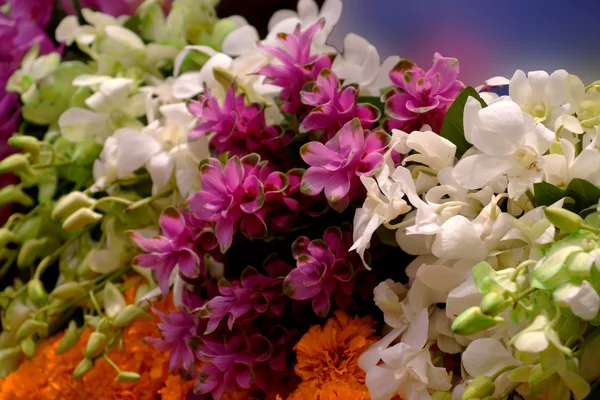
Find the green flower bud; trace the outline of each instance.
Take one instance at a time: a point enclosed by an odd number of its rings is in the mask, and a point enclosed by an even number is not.
[[[4,378],[11,372],[15,370],[18,366],[21,354],[21,349],[19,345],[18,346],[2,349],[0,349],[0,377]]]
[[[431,399],[434,400],[451,400],[452,398],[452,393],[447,391],[436,391],[431,394]]]
[[[14,147],[19,148],[29,153],[30,153],[33,162],[37,162],[39,159],[40,147],[39,140],[33,136],[25,135],[16,135],[8,139],[8,144]]]
[[[82,377],[90,371],[93,367],[93,361],[88,358],[85,358],[81,360],[81,361],[76,367],[73,373],[73,377],[74,379],[78,379]]]
[[[100,317],[96,316],[89,315],[85,315],[84,318],[85,323],[94,329],[97,329],[99,323],[101,319]]]
[[[120,371],[115,379],[115,382],[125,383],[128,382],[137,382],[141,377],[138,373],[126,371]]]
[[[43,329],[48,327],[47,323],[40,321],[29,319],[22,324],[17,330],[15,337],[17,341],[21,341],[37,333]]]
[[[86,292],[84,288],[80,283],[76,282],[67,282],[57,287],[50,293],[50,297],[62,300],[72,300],[84,295]]]
[[[9,230],[5,228],[0,228],[0,249],[4,248],[6,245],[12,242],[16,242],[17,238],[15,234]]]
[[[458,316],[456,320],[452,323],[451,330],[456,334],[466,336],[481,332],[498,324],[504,322],[504,318],[485,315],[479,307],[471,307]]]
[[[106,335],[99,332],[93,332],[90,336],[86,345],[84,352],[84,356],[88,358],[93,358],[96,356],[104,349],[107,339]]]
[[[92,206],[96,204],[97,200],[94,199],[79,191],[74,191],[59,199],[56,203],[52,211],[51,216],[52,219],[60,219],[68,217],[76,211],[82,208]]]
[[[35,259],[38,258],[48,243],[48,239],[44,237],[44,238],[29,239],[24,242],[19,252],[17,259],[17,265],[19,269],[23,269],[27,268],[32,265]]]
[[[81,229],[89,225],[94,224],[103,219],[103,215],[95,212],[87,208],[80,208],[68,217],[67,217],[62,226],[63,230],[67,232],[73,232]]]
[[[556,227],[568,233],[573,233],[578,231],[583,223],[583,219],[577,214],[565,209],[557,207],[546,207],[544,211],[546,218]]]
[[[102,149],[102,145],[98,144],[95,139],[91,138],[89,139],[85,139],[75,145],[74,151],[72,157],[72,162],[82,165],[87,165],[91,166],[93,164],[93,160],[97,159]]]
[[[217,67],[213,67],[213,74],[217,82],[226,90],[233,84],[235,80],[235,76],[232,72],[227,69],[221,67],[215,66]]]
[[[31,336],[20,342],[20,347],[22,351],[28,358],[32,358],[35,354],[35,353],[37,346],[35,342]]]
[[[498,314],[504,310],[506,305],[506,302],[503,296],[498,293],[494,292],[489,292],[491,293],[486,294],[482,300],[480,306],[481,311],[485,314],[490,316],[494,316]]]
[[[30,156],[22,153],[17,153],[9,156],[0,161],[0,173],[14,172],[19,171],[23,171],[29,175],[36,175],[30,165],[29,157]]]
[[[42,282],[38,279],[33,279],[28,282],[27,286],[27,290],[29,298],[33,301],[33,303],[39,306],[43,306],[47,303],[48,297],[47,293],[44,288]]]
[[[111,321],[106,318],[101,318],[97,325],[97,331],[102,332],[111,332]]]
[[[79,336],[77,333],[77,326],[76,322],[72,320],[69,324],[68,328],[65,334],[61,340],[56,350],[56,355],[62,354],[66,352],[75,346],[79,340]]]
[[[12,203],[17,203],[27,207],[34,205],[34,201],[31,197],[24,193],[20,187],[15,185],[8,185],[1,189],[0,190],[0,206]]]
[[[462,400],[484,399],[485,398],[493,395],[495,390],[495,385],[493,381],[489,377],[481,375],[476,377],[467,387],[463,393],[461,399]]]
[[[228,18],[222,18],[214,25],[211,37],[212,47],[216,49],[220,49],[223,42],[227,35],[233,31],[236,27],[236,23],[232,20]]]
[[[146,314],[142,309],[135,305],[129,304],[119,311],[115,316],[112,321],[112,326],[116,328],[122,328],[127,326],[135,319],[139,316]]]

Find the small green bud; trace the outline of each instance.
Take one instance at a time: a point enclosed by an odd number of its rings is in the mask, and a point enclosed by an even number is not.
[[[96,316],[89,315],[85,315],[84,318],[85,323],[94,329],[97,329],[99,323],[101,319],[100,317]]]
[[[17,203],[27,207],[34,205],[34,201],[31,197],[24,193],[20,187],[15,185],[8,185],[1,189],[0,190],[0,206],[12,203]]]
[[[227,35],[233,31],[236,27],[236,23],[229,18],[223,18],[218,20],[218,22],[214,25],[211,37],[212,47],[216,49],[220,49],[223,42]]]
[[[8,244],[12,242],[16,242],[17,241],[17,237],[14,233],[9,230],[5,228],[0,228],[0,249],[5,247]]]
[[[506,302],[503,296],[495,292],[490,292],[484,296],[481,302],[480,307],[481,311],[485,314],[490,316],[494,316],[498,314],[504,310],[506,305]]]
[[[466,336],[481,332],[498,324],[504,322],[504,319],[500,317],[496,317],[485,315],[479,307],[471,307],[458,316],[456,320],[452,323],[451,330],[456,334]]]
[[[93,361],[88,358],[83,358],[80,362],[75,368],[73,373],[73,377],[74,379],[78,379],[82,377],[90,371],[93,367]]]
[[[17,259],[17,265],[19,269],[24,269],[32,265],[35,259],[38,258],[48,243],[48,239],[44,237],[42,238],[35,238],[26,240],[23,244],[19,252]]]
[[[9,156],[0,161],[0,173],[6,173],[10,172],[23,171],[29,175],[36,175],[30,165],[29,159],[29,155],[21,153],[17,153]]]
[[[19,148],[29,153],[30,153],[33,162],[37,162],[39,158],[40,148],[41,147],[38,139],[32,136],[26,135],[15,135],[8,139],[8,144],[14,147]]]
[[[65,334],[61,340],[56,350],[56,355],[62,354],[66,352],[75,346],[79,340],[79,336],[77,333],[77,326],[76,322],[72,320],[69,324],[68,328]]]
[[[27,290],[29,298],[33,301],[33,303],[39,306],[43,306],[47,303],[48,297],[47,293],[43,286],[42,282],[38,279],[33,279],[28,282],[27,286]]]
[[[98,144],[94,138],[88,138],[76,143],[75,147],[73,151],[72,160],[75,163],[82,165],[93,165],[93,160],[97,159],[99,155],[102,150],[102,145]]]
[[[546,218],[556,227],[568,233],[576,233],[581,227],[582,222],[583,224],[583,219],[577,214],[565,209],[557,207],[546,207],[544,211]]]
[[[84,351],[84,356],[88,358],[93,358],[96,356],[104,349],[107,339],[106,335],[99,332],[93,332],[90,336],[87,343],[86,347]]]
[[[120,371],[115,379],[115,382],[123,383],[132,382],[137,382],[141,377],[138,373],[126,371]]]
[[[72,300],[84,295],[86,292],[84,288],[80,283],[76,282],[67,282],[57,287],[50,293],[50,297],[62,300]]]
[[[106,318],[101,318],[97,325],[97,331],[102,332],[111,332],[111,321]]]
[[[128,326],[131,322],[139,316],[146,314],[141,308],[135,305],[129,304],[119,311],[115,316],[112,321],[112,326],[116,328],[120,328]]]
[[[235,80],[235,76],[232,72],[227,69],[221,67],[215,66],[217,67],[213,67],[213,74],[217,82],[226,90],[233,84]]]
[[[431,400],[451,400],[452,398],[452,393],[447,391],[436,391],[431,394]]]
[[[26,320],[17,330],[15,337],[17,341],[21,341],[37,333],[41,330],[48,327],[48,324],[44,322],[30,319]]]
[[[35,353],[37,346],[35,342],[31,336],[20,342],[20,347],[23,352],[28,358],[32,358],[35,354]]]
[[[103,215],[95,212],[87,208],[80,208],[68,217],[67,217],[62,226],[63,230],[67,232],[73,232],[81,229],[89,225],[94,224],[103,219]]]
[[[482,375],[476,377],[467,387],[463,393],[461,399],[462,400],[484,399],[485,398],[493,395],[495,390],[495,385],[493,381],[487,376]]]
[[[83,193],[78,191],[74,191],[64,196],[57,201],[52,211],[51,218],[54,219],[59,219],[66,218],[78,210],[85,207],[89,207],[95,205],[97,201]]]

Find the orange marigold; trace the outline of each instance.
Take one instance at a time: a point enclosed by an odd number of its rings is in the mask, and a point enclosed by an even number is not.
[[[170,376],[168,370],[169,354],[144,343],[143,339],[148,336],[155,336],[159,334],[157,326],[159,319],[156,315],[153,320],[137,320],[124,330],[121,349],[115,348],[110,353],[111,358],[123,371],[136,371],[142,378],[136,383],[115,383],[116,371],[103,359],[98,359],[93,369],[80,380],[72,379],[72,372],[82,357],[82,351],[92,330],[88,328],[82,334],[77,344],[70,350],[57,356],[55,352],[64,332],[42,342],[33,358],[22,363],[17,370],[8,376],[3,383],[0,390],[0,400],[34,399],[39,400],[155,400],[159,394],[163,400],[181,399],[189,387],[188,382],[178,382],[180,377]],[[155,308],[164,311],[173,307],[170,299],[155,303]],[[126,298],[131,302],[133,291],[126,291]]]
[[[371,400],[367,389],[363,384],[362,386],[357,384],[353,385],[342,381],[340,382],[329,382],[319,387],[315,387],[312,385],[303,383],[297,388],[295,392],[290,395],[286,400]]]
[[[294,348],[297,353],[297,363],[295,367],[295,371],[305,384],[309,382],[316,387],[320,387],[327,383],[339,384],[341,382],[346,382],[351,385],[357,384],[364,385],[365,373],[358,366],[358,356],[377,339],[371,336],[376,332],[372,329],[373,321],[371,317],[359,318],[350,316],[342,311],[337,311],[334,318],[329,319],[324,327],[320,326],[313,326],[301,339]]]

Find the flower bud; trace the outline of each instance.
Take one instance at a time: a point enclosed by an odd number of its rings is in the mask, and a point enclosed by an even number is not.
[[[20,342],[20,347],[22,351],[28,358],[32,358],[35,354],[36,348],[37,346],[35,342],[31,336]]]
[[[120,371],[115,379],[115,382],[125,383],[128,382],[137,382],[141,377],[138,373],[127,371]]]
[[[4,248],[6,245],[12,242],[16,242],[17,238],[15,234],[9,230],[5,228],[0,228],[0,249]]]
[[[436,391],[431,394],[431,400],[451,400],[452,398],[452,393],[447,391]]]
[[[495,385],[493,381],[487,376],[482,375],[476,377],[466,388],[462,395],[461,400],[485,399],[485,398],[493,395],[495,390]]]
[[[236,23],[232,19],[228,18],[223,18],[218,20],[215,24],[213,28],[211,37],[212,47],[216,49],[220,49],[223,42],[227,35],[233,31],[236,27]]]
[[[460,335],[467,336],[483,331],[505,321],[500,317],[496,317],[485,315],[479,307],[471,307],[465,311],[454,320],[451,327],[453,333]]]
[[[87,208],[80,208],[68,217],[67,217],[62,226],[63,230],[67,232],[73,232],[81,229],[89,225],[94,224],[103,219],[103,215],[95,212]]]
[[[14,172],[19,171],[23,171],[30,175],[35,175],[35,173],[31,167],[29,161],[29,156],[25,154],[21,153],[17,153],[9,156],[0,161],[0,173]]]
[[[227,69],[221,67],[215,66],[217,67],[213,67],[213,74],[217,82],[226,90],[233,84],[235,80],[235,76],[232,72]]]
[[[78,379],[82,377],[90,371],[93,367],[93,361],[88,358],[83,358],[80,362],[76,367],[73,373],[73,377],[74,379]]]
[[[115,316],[112,321],[112,326],[116,328],[122,328],[127,326],[136,318],[141,315],[145,315],[146,313],[142,309],[137,306],[131,304],[126,306],[118,312]]]
[[[28,337],[30,337],[38,332],[44,328],[47,329],[48,325],[47,323],[40,321],[29,319],[22,324],[17,330],[15,337],[17,341],[21,341]]]
[[[37,162],[39,158],[40,148],[39,140],[33,136],[25,135],[16,135],[8,139],[8,144],[14,147],[19,148],[29,153],[30,153],[33,162]]]
[[[21,348],[17,345],[18,346],[8,348],[0,349],[0,376],[5,376],[9,373],[13,371],[18,365],[21,353]]]
[[[27,290],[29,298],[33,301],[33,303],[39,306],[44,306],[47,302],[48,296],[43,286],[42,282],[38,279],[33,279],[28,282],[27,286]]]
[[[506,302],[503,296],[498,293],[494,292],[490,292],[484,296],[481,302],[480,307],[481,311],[485,314],[490,316],[494,316],[498,314],[504,310]]]
[[[97,325],[97,331],[102,332],[111,332],[111,322],[106,318],[101,318]]]
[[[14,185],[8,185],[1,189],[0,190],[0,206],[12,203],[17,203],[27,207],[32,206],[34,203],[33,199],[22,191],[21,187]]]
[[[40,254],[48,243],[48,238],[41,238],[29,239],[24,242],[19,252],[17,259],[17,265],[19,269],[23,269],[27,268],[33,264],[34,260],[40,256]]]
[[[66,218],[81,208],[92,206],[98,201],[94,199],[79,191],[74,191],[64,196],[57,201],[52,211],[51,218],[56,219]]]
[[[81,165],[92,165],[94,160],[96,160],[102,150],[102,145],[98,144],[94,138],[89,138],[77,143],[76,144],[71,158],[74,163]]]
[[[76,282],[67,282],[57,287],[50,293],[50,297],[62,300],[71,300],[83,296],[86,292],[84,288],[80,283]]]
[[[72,320],[69,324],[68,328],[65,334],[57,347],[55,355],[59,355],[65,353],[76,345],[79,339],[79,335],[77,333],[77,326],[76,322]]]
[[[544,211],[546,218],[556,227],[568,233],[573,233],[578,231],[583,223],[583,219],[579,215],[572,212],[568,210],[558,207],[546,207]]]
[[[107,339],[106,335],[99,332],[93,332],[90,336],[87,343],[86,347],[84,351],[84,356],[88,358],[93,358],[96,356],[104,349]]]

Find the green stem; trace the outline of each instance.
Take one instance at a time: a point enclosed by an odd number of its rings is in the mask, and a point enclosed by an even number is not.
[[[582,223],[580,227],[582,229],[590,231],[594,233],[600,233],[600,230],[597,228],[587,224],[583,223]]]
[[[116,373],[121,373],[121,371],[119,367],[109,358],[106,352],[105,352],[102,357],[118,372]]]
[[[15,260],[17,257],[17,253],[13,252],[0,268],[0,279],[9,271],[12,264]]]
[[[404,220],[394,225],[390,225],[388,222],[384,222],[384,225],[387,229],[394,230],[407,226],[413,223],[417,219],[415,218],[410,218],[406,220]]]
[[[130,212],[134,210],[150,203],[155,200],[171,195],[173,192],[172,188],[164,191],[138,201],[132,204],[126,209],[123,211],[126,213]]]
[[[519,383],[515,383],[514,385],[510,387],[503,393],[497,397],[492,397],[484,399],[486,400],[503,400],[507,398],[512,393],[521,385],[524,383],[520,382]]]
[[[516,306],[518,302],[526,297],[530,294],[537,290],[536,288],[532,287],[522,292],[517,298],[516,296],[514,306]]]
[[[134,203],[130,201],[122,198],[112,196],[108,196],[100,199],[91,207],[92,211],[94,209],[100,204],[112,201],[130,206]]]
[[[518,367],[518,365],[510,365],[512,366],[507,366],[501,369],[494,374],[491,378],[492,381],[494,381],[501,375],[506,372],[510,370],[512,370]]]
[[[100,307],[99,308],[99,303],[98,303],[94,293],[94,290],[90,290],[89,295],[91,301],[98,315],[103,315],[103,314]]]

